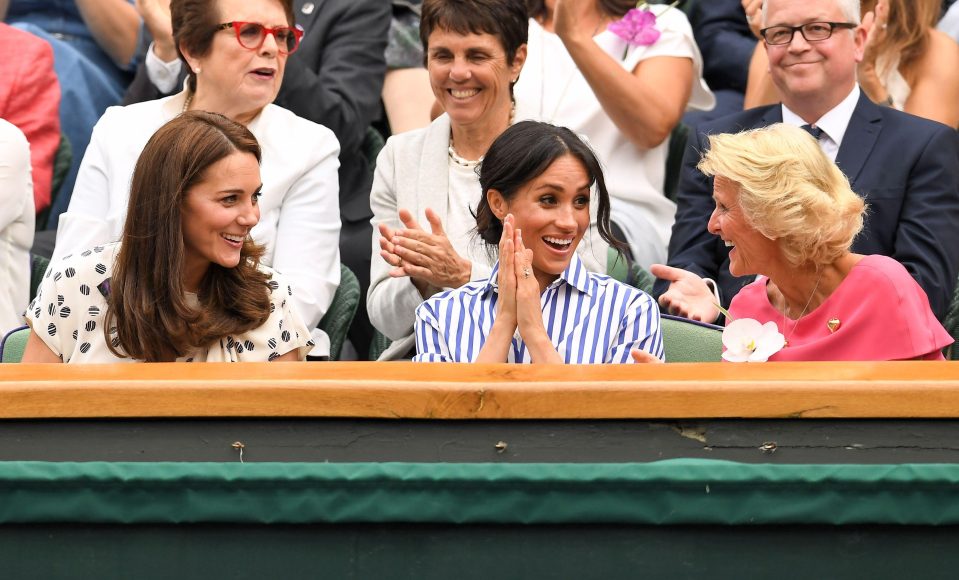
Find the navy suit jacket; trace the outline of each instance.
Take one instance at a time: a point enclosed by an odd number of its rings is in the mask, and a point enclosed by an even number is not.
[[[852,250],[857,253],[889,255],[902,263],[927,293],[932,309],[941,321],[947,312],[959,270],[959,132],[944,125],[872,103],[863,93],[852,115],[835,162],[850,181],[853,190],[864,198],[868,206],[863,230],[853,243]],[[748,110],[703,124],[689,136],[678,193],[678,209],[670,243],[668,264],[715,280],[719,286],[724,307],[744,285],[754,280],[754,276],[734,277],[729,272],[728,248],[705,228],[715,204],[712,199],[712,181],[695,168],[702,154],[708,147],[708,134],[736,132],[782,122],[782,107],[778,104]],[[666,281],[658,280],[653,292],[658,296],[668,288]]]

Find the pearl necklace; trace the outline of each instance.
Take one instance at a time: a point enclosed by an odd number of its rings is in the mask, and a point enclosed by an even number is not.
[[[189,108],[192,103],[194,97],[194,93],[190,93],[187,97],[185,101],[182,109],[181,114],[186,112],[190,109]]]

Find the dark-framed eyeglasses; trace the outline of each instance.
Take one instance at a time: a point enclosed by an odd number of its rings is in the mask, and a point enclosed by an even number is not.
[[[281,54],[290,54],[295,52],[304,33],[300,26],[292,27],[283,26],[271,28],[255,22],[248,22],[235,21],[221,24],[216,27],[217,31],[233,27],[238,43],[243,47],[250,50],[258,50],[262,45],[268,33],[273,35]]]
[[[832,36],[834,29],[838,28],[855,29],[857,24],[846,22],[810,22],[797,26],[773,26],[762,29],[760,33],[767,45],[786,45],[792,42],[795,32],[799,31],[804,39],[808,42],[816,42],[826,40]]]

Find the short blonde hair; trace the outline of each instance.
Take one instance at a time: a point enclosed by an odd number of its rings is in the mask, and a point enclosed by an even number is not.
[[[809,264],[822,265],[830,263],[848,252],[854,238],[862,229],[866,203],[852,191],[846,177],[822,151],[812,136],[800,128],[781,123],[735,134],[713,135],[709,137],[710,147],[697,167],[708,176],[720,176],[735,182],[739,188],[739,205],[748,224],[770,239],[779,240],[785,258],[794,266]]]

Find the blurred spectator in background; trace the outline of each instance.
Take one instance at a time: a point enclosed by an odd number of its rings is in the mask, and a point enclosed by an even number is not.
[[[690,110],[684,115],[683,122],[692,128],[703,122],[741,111],[748,78],[749,64],[758,39],[749,28],[744,2],[761,3],[762,0],[708,0],[693,3],[690,13],[690,20],[696,42],[701,52],[703,61],[703,76],[716,98],[716,106],[710,111]]]
[[[386,53],[387,71],[384,82],[382,97],[391,135],[427,126],[431,120],[430,114],[434,99],[425,64],[423,47],[419,37],[420,11],[421,0],[393,0],[392,5],[393,11]]]
[[[63,195],[58,195],[50,212],[49,227],[55,228],[59,213],[65,211],[75,183],[80,161],[89,141],[93,126],[108,106],[118,104],[132,76],[140,19],[131,0],[0,0],[0,14],[5,14],[5,21],[50,42],[54,53],[54,67],[61,86],[60,119],[61,130],[69,140],[73,153],[73,161],[61,187]]]
[[[33,185],[34,208],[38,213],[50,205],[53,168],[55,155],[61,139],[59,114],[60,98],[60,87],[54,69],[53,51],[48,43],[35,36],[4,24],[0,22],[0,56],[0,77],[3,81],[0,85],[0,118],[7,120],[21,130],[29,143]]]
[[[30,300],[29,294],[31,267],[29,251],[33,238],[35,216],[30,171],[30,149],[24,134],[12,124],[0,118],[0,334],[22,325],[24,321],[23,313]]]

